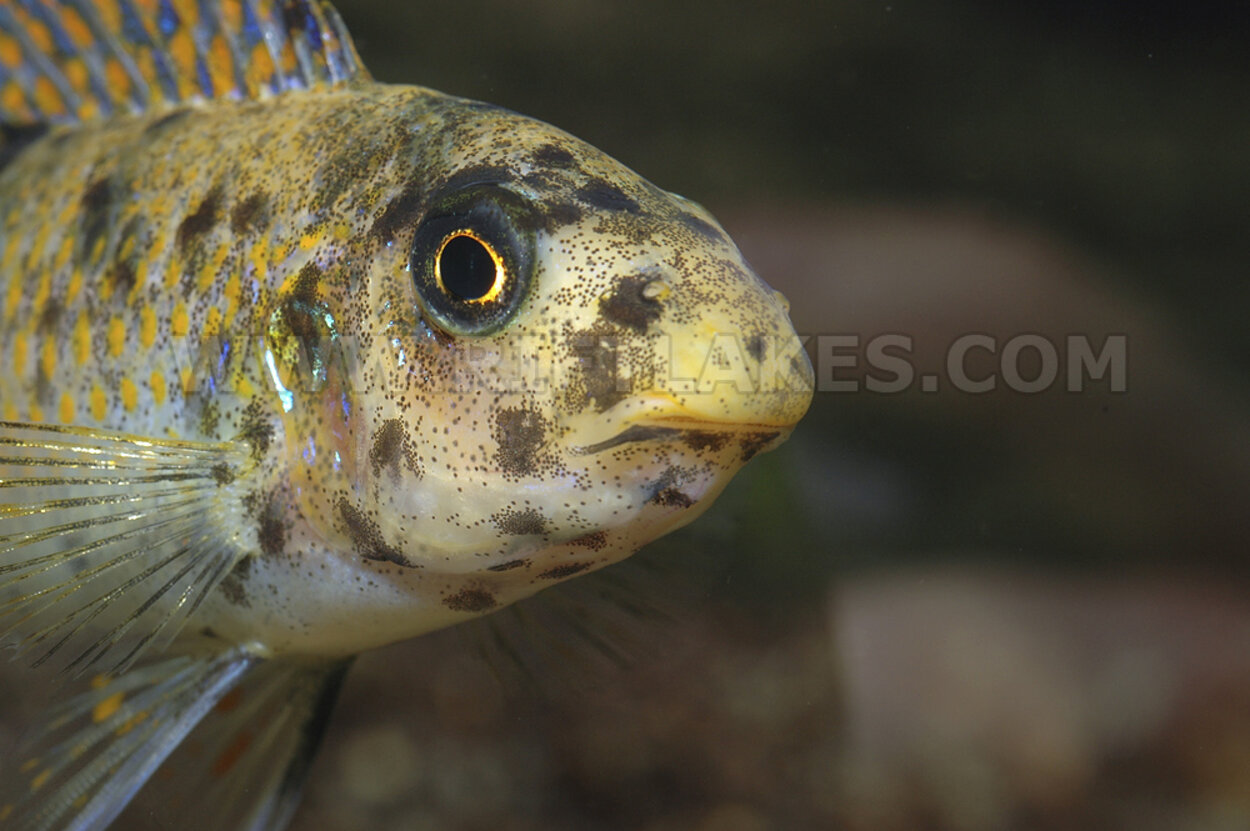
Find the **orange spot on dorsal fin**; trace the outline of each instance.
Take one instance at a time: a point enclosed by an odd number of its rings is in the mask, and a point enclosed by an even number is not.
[[[345,27],[329,0],[224,0],[218,3],[96,0],[70,3],[0,4],[0,121],[9,124],[71,124],[120,112],[141,113],[185,102],[225,98],[261,98],[282,92],[323,88],[357,78],[369,78]]]

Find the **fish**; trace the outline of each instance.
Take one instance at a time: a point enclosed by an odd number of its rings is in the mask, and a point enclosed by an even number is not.
[[[167,799],[204,828],[282,829],[289,817],[354,655],[492,614],[572,578],[584,579],[701,515],[746,462],[788,438],[811,403],[814,375],[783,298],[754,273],[721,225],[699,204],[663,190],[567,132],[500,107],[371,78],[336,10],[325,0],[17,0],[0,5],[0,398],[0,637],[28,672],[53,672],[60,689],[22,747],[0,761],[0,829],[104,829],[164,769],[181,772]]]

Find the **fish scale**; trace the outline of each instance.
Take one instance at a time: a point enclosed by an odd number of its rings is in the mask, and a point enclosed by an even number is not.
[[[40,411],[67,424],[84,419],[145,432],[160,423],[180,434],[197,435],[196,425],[179,419],[186,396],[199,388],[198,372],[213,364],[203,343],[221,333],[223,322],[235,330],[264,332],[257,318],[267,298],[306,263],[335,260],[364,223],[358,214],[327,220],[327,209],[311,205],[304,189],[290,189],[291,183],[328,179],[335,171],[308,168],[306,160],[324,153],[325,133],[280,128],[283,117],[293,124],[326,123],[342,113],[334,94],[313,100],[287,98],[274,108],[230,101],[211,114],[193,106],[167,114],[122,119],[91,133],[65,132],[23,156],[23,164],[6,172],[5,186],[23,204],[48,205],[57,218],[53,224],[22,210],[7,216],[0,237],[6,244],[0,272],[9,288],[0,346],[28,356],[0,386],[16,420]],[[257,386],[260,363],[231,359],[232,383]],[[356,176],[340,197],[364,206],[372,181]],[[41,275],[36,291],[17,291],[25,274]],[[69,340],[53,319],[73,322]],[[176,164],[149,164],[148,158],[186,159]],[[367,107],[354,94],[354,119]],[[128,383],[138,394],[123,394]]]
[[[645,543],[698,517],[746,461],[784,440],[809,405],[813,375],[782,298],[761,282],[711,215],[556,128],[500,108],[415,87],[373,83],[332,7],[321,1],[27,0],[0,13],[0,352],[11,357],[0,388],[0,636],[23,657],[66,674],[66,697],[0,777],[0,829],[105,828],[162,764],[186,774],[169,799],[200,805],[205,827],[279,828],[289,815],[342,677],[355,653],[478,617],[626,558]]]

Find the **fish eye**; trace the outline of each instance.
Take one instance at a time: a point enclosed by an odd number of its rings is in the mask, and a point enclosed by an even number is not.
[[[499,295],[508,277],[506,267],[499,253],[487,242],[481,239],[471,230],[464,229],[454,232],[443,241],[435,258],[435,276],[440,288],[458,300],[471,303],[488,303]]]
[[[513,318],[527,294],[534,266],[534,242],[530,206],[519,196],[498,186],[478,185],[437,199],[416,231],[410,258],[410,267],[419,306],[428,322],[453,335],[486,335],[499,330]]]

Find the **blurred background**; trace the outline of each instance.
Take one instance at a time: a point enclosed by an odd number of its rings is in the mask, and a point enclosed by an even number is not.
[[[518,637],[561,641],[519,679],[470,646],[481,639],[454,631],[365,656],[351,675],[296,829],[760,831],[802,829],[1242,829],[1250,827],[1250,604],[1245,567],[1250,530],[1250,415],[1244,369],[1250,358],[1250,243],[1250,8],[1246,4],[1089,1],[1006,4],[977,0],[683,3],[546,0],[400,4],[342,0],[340,7],[374,75],[497,103],[557,124],[614,155],[662,186],[703,202],[724,223],[763,278],[789,295],[798,331],[814,336],[857,335],[825,379],[861,381],[859,392],[822,391],[788,445],[751,463],[707,516],[640,555],[655,575],[636,584],[661,609],[620,637],[633,661],[607,670],[576,629],[623,628],[619,611],[588,604],[578,626],[523,630]],[[1039,334],[1056,345],[1064,373],[1044,392],[961,393],[943,374],[948,347],[966,334]],[[910,336],[912,365],[941,379],[938,391],[868,392],[866,343],[886,333]],[[1065,337],[1078,334],[1099,349],[1109,333],[1126,336],[1126,391],[1112,392],[1107,379],[1066,390]],[[968,373],[988,377],[997,364],[985,353]]]
[[[486,626],[442,633],[363,656],[350,676],[294,826],[299,831],[684,831],[1172,829],[1250,829],[1250,593],[1245,559],[1250,533],[1250,406],[1244,369],[1250,358],[1250,151],[1250,7],[1245,2],[866,0],[689,3],[472,0],[454,3],[338,0],[373,74],[504,105],[561,126],[716,213],[764,279],[787,295],[826,385],[788,445],[752,461],[711,511],[692,526],[652,545],[618,574],[570,582],[568,596],[539,598],[509,638],[523,660],[501,659]],[[1046,390],[969,392],[954,388],[944,369],[952,342],[973,332],[1006,342],[1027,333],[1057,345],[1061,374]],[[885,333],[910,337],[912,366],[939,379],[937,391],[870,392],[867,344]],[[1072,334],[1100,349],[1108,335],[1125,336],[1126,390],[1096,379],[1068,392],[1065,345]],[[981,352],[967,366],[977,379],[997,372],[996,356]],[[820,355],[819,336],[854,336],[856,345]],[[1024,352],[1019,373],[1034,378],[1041,364]],[[858,391],[833,391],[833,381],[860,383]]]

